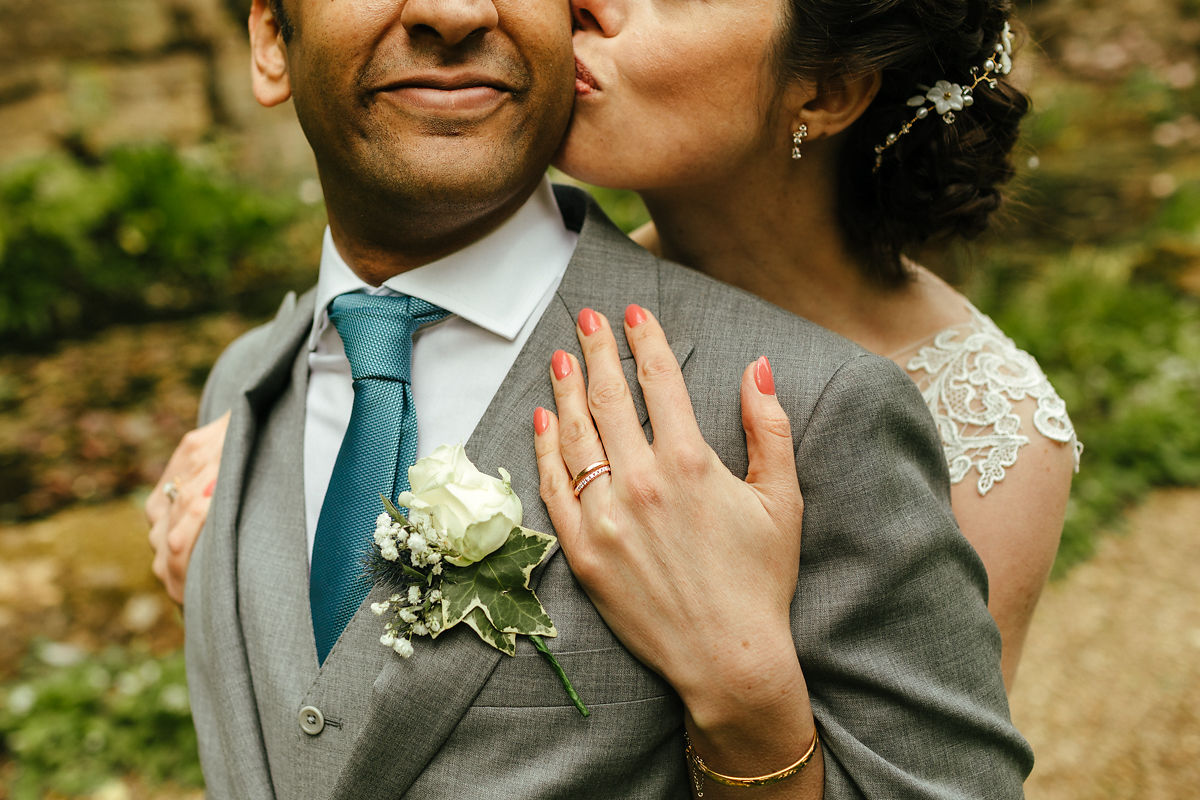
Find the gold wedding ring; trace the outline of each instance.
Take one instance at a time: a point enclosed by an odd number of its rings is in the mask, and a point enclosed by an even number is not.
[[[167,482],[163,487],[163,493],[166,497],[169,503],[174,503],[178,498],[180,491],[179,485],[183,480],[177,476]]]
[[[572,481],[572,488],[575,497],[579,497],[582,491],[592,482],[601,475],[611,472],[610,464],[608,460],[600,460],[586,467],[577,474]]]

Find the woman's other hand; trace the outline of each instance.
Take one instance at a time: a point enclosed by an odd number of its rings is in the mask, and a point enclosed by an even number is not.
[[[788,418],[777,400],[769,364],[764,357],[746,368],[741,381],[742,420],[747,439],[749,470],[745,482],[730,473],[701,436],[680,368],[657,322],[645,309],[630,305],[625,314],[625,333],[638,365],[638,376],[653,432],[653,444],[648,444],[620,364],[615,339],[604,317],[587,308],[579,314],[577,331],[588,370],[586,387],[577,361],[561,350],[554,354],[551,367],[558,417],[539,408],[534,419],[542,495],[574,574],[614,633],[637,658],[666,679],[683,699],[695,747],[714,765],[726,763],[748,775],[772,771],[806,749],[815,729],[790,627],[790,606],[797,581],[803,509]],[[571,479],[585,468],[607,458],[612,473],[599,476],[575,497]],[[768,729],[768,743],[758,741]]]
[[[186,434],[172,455],[158,483],[147,499],[145,509],[150,526],[149,541],[154,554],[152,569],[172,599],[182,605],[188,564],[196,541],[207,517],[213,491],[215,487],[224,440],[230,417],[228,413],[204,426]]]

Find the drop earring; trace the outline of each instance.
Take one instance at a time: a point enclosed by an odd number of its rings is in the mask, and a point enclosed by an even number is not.
[[[801,146],[809,134],[807,124],[801,123],[798,127],[792,134],[792,145],[791,157],[794,161],[802,159],[803,155],[801,151]]]

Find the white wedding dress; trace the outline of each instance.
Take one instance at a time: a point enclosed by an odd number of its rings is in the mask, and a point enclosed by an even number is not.
[[[968,303],[972,318],[967,322],[947,328],[894,354],[893,359],[902,365],[917,384],[937,424],[953,484],[961,482],[974,470],[979,495],[986,495],[1017,461],[1020,448],[1029,443],[1033,431],[1054,441],[1070,445],[1074,451],[1076,472],[1083,447],[1076,435],[1065,406],[1033,357],[1021,350],[987,316]]]

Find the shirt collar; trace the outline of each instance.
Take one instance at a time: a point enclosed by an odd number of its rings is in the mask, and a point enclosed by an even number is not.
[[[579,236],[566,228],[548,179],[544,180],[517,212],[493,232],[470,245],[439,260],[388,279],[379,289],[361,281],[337,250],[328,226],[325,230],[309,349],[314,349],[328,322],[328,305],[337,295],[358,291],[377,294],[388,290],[421,298],[506,339],[514,340],[547,292],[562,278]]]

